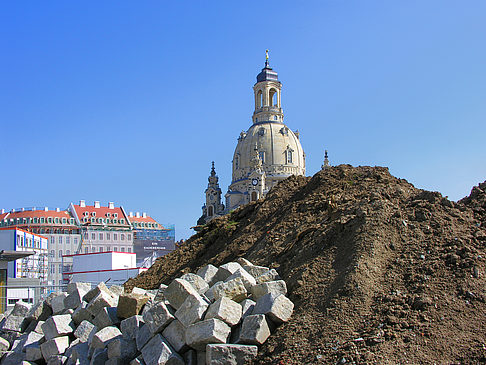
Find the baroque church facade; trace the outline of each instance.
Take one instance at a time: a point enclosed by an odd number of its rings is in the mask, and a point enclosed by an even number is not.
[[[207,188],[205,192],[206,197],[201,218],[198,221],[198,225],[203,224],[214,218],[225,214],[241,206],[264,197],[270,189],[281,181],[292,175],[305,175],[305,155],[299,139],[299,133],[293,131],[284,124],[284,116],[281,101],[282,84],[278,79],[278,74],[270,66],[267,53],[265,66],[257,76],[257,81],[253,87],[255,106],[252,118],[252,124],[247,131],[242,131],[239,135],[232,162],[232,181],[225,196],[225,205],[221,204],[222,196],[213,162]]]

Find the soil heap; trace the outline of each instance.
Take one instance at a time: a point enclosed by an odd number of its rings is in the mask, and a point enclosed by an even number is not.
[[[279,327],[259,351],[258,364],[302,364],[317,363],[334,364],[477,363],[486,362],[486,309],[485,296],[486,225],[485,220],[486,182],[473,189],[470,196],[456,203],[438,193],[418,189],[405,180],[392,177],[386,168],[340,165],[319,172],[311,178],[291,176],[271,190],[265,199],[245,206],[225,216],[211,221],[198,233],[185,242],[174,252],[157,260],[150,269],[125,284],[127,290],[135,286],[152,289],[186,272],[192,272],[209,263],[217,265],[243,257],[258,265],[274,267],[287,283],[290,298],[295,304],[294,313],[290,321]]]

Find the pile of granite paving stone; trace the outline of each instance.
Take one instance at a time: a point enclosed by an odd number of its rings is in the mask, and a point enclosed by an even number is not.
[[[208,265],[198,270],[196,274],[188,273],[155,290],[133,289],[131,293],[125,293],[122,286],[107,287],[103,282],[92,288],[88,283],[72,283],[67,286],[67,292],[51,294],[48,298],[34,305],[19,301],[14,308],[0,320],[0,352],[2,356],[1,364],[147,364],[249,364],[256,357],[259,345],[265,342],[275,328],[290,318],[294,305],[286,296],[287,290],[285,283],[274,269],[253,265],[247,260],[241,258],[218,267]]]

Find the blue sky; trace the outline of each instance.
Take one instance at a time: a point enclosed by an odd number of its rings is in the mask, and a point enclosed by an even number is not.
[[[471,187],[486,179],[486,2],[482,1],[290,1],[183,1],[93,1],[3,2],[0,6],[0,86],[0,170],[0,208],[10,209],[25,206],[65,207],[72,201],[112,201],[130,211],[145,211],[162,223],[175,223],[177,239],[190,237],[191,227],[200,215],[211,162],[215,161],[223,193],[230,182],[232,156],[239,133],[249,127],[254,106],[252,87],[264,62],[265,49],[270,49],[270,61],[283,84],[282,101],[287,126],[301,132],[301,141],[307,156],[307,175],[313,175],[322,165],[324,148],[329,150],[331,164],[373,165],[388,166],[393,175],[404,178],[420,188],[438,191],[455,201],[469,194]]]

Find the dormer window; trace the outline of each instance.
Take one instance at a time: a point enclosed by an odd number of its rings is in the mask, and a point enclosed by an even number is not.
[[[83,213],[84,216],[88,216],[89,214],[90,213],[86,211]]]
[[[106,217],[110,217],[111,215],[111,213],[106,213]]]
[[[96,212],[92,212],[91,214],[94,218],[96,216]]]
[[[119,216],[117,215],[119,214],[115,213],[114,212],[113,217],[117,218]]]

